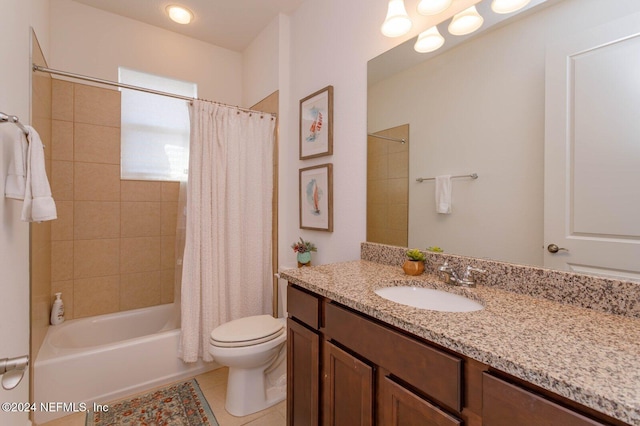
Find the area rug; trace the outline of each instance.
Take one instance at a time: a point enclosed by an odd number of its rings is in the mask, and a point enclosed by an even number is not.
[[[194,379],[189,381],[169,386],[146,394],[105,406],[106,410],[99,412],[91,412],[87,414],[86,426],[199,426],[219,426],[217,421],[196,380]]]

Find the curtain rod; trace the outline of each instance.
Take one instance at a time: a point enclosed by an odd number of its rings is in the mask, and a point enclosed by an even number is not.
[[[208,100],[169,93],[146,88],[112,81],[59,70],[57,70],[33,64],[33,71],[45,72],[50,74],[63,76],[86,81],[112,86],[133,90],[164,96],[180,99],[188,101],[199,100],[213,103],[237,109],[245,112],[271,115],[273,118],[277,114],[253,110],[236,106]]]
[[[371,133],[368,133],[368,136],[392,141],[397,142],[401,142],[402,144],[406,143],[406,140],[403,138],[401,139],[384,136],[379,135]]]

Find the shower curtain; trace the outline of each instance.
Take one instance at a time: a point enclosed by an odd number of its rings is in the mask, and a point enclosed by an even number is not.
[[[183,263],[181,298],[181,358],[186,362],[194,362],[201,358],[206,361],[213,361],[208,349],[210,332],[217,326],[237,318],[269,312],[271,305],[271,279],[273,164],[273,152],[275,121],[270,114],[241,111],[235,108],[204,101],[194,101],[190,106],[191,132],[189,170],[187,193],[186,239]]]

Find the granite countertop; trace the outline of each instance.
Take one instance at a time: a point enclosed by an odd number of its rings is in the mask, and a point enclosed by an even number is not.
[[[570,399],[591,408],[633,425],[640,425],[640,319],[610,314],[480,285],[472,289],[465,289],[441,283],[436,276],[428,274],[412,277],[405,275],[400,267],[360,260],[304,268],[284,270],[280,275],[291,282],[356,310]],[[483,304],[484,310],[462,313],[439,312],[410,307],[389,301],[375,294],[373,290],[390,285],[410,285],[439,289],[464,295]]]

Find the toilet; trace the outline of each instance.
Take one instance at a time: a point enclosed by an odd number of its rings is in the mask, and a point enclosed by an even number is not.
[[[221,325],[213,330],[210,337],[209,352],[218,363],[229,367],[229,371],[225,409],[234,416],[245,416],[267,408],[285,399],[286,395],[286,318],[277,319],[269,315],[257,315],[234,320]]]

